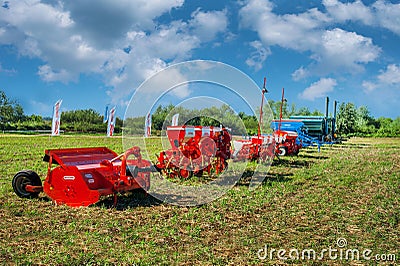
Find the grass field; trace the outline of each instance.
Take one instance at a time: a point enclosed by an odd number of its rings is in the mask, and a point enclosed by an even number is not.
[[[56,206],[42,195],[39,199],[25,200],[18,198],[12,190],[11,181],[16,172],[23,169],[33,169],[44,179],[48,165],[41,161],[44,149],[67,147],[107,146],[119,153],[122,152],[121,138],[74,136],[51,137],[47,136],[15,136],[1,135],[0,144],[0,264],[85,265],[123,264],[150,265],[244,265],[273,264],[358,265],[383,263],[375,255],[386,258],[388,264],[400,263],[400,139],[355,139],[330,147],[323,147],[321,153],[314,149],[303,149],[298,156],[275,160],[263,184],[254,191],[249,191],[245,178],[224,196],[208,204],[196,207],[181,207],[164,204],[152,198],[139,194],[126,194],[119,197],[117,208],[112,208],[111,198],[87,208],[71,208],[64,206]],[[322,260],[304,258],[280,260],[276,251],[262,261],[256,253],[263,254],[266,244],[268,253],[281,249],[286,250],[286,258],[291,249],[304,250],[315,250]],[[348,249],[360,250],[360,261],[348,259],[338,253]],[[338,250],[336,260],[322,250],[331,248]],[[338,246],[338,239],[348,241],[346,246]],[[364,259],[361,255],[367,249],[370,260]]]

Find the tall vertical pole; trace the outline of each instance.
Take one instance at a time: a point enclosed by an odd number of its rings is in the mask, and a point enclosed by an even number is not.
[[[329,125],[328,121],[329,111],[329,97],[326,97],[326,105],[325,120],[325,135],[326,137],[329,133]]]
[[[262,92],[262,99],[260,109],[260,117],[258,127],[258,138],[260,138],[261,134],[262,119],[263,115],[263,109],[264,99],[264,95],[267,91],[266,86],[266,77],[264,77],[264,80]]]
[[[284,96],[284,88],[282,88],[282,96],[280,110],[280,118],[278,126],[278,130],[279,132],[281,128],[282,118],[282,113],[284,101],[285,101]]]
[[[332,127],[332,137],[334,138],[335,133],[336,129],[336,120],[337,104],[338,103],[335,99],[334,104],[334,110],[333,114]]]

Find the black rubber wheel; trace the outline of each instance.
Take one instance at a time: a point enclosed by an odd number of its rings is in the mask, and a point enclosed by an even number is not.
[[[14,177],[12,181],[13,190],[19,197],[24,198],[34,198],[38,197],[39,193],[40,192],[29,192],[25,190],[26,185],[41,186],[42,186],[42,183],[40,178],[37,174],[36,172],[29,170],[24,170],[19,172],[14,176]]]
[[[287,153],[287,151],[285,147],[281,147],[277,150],[279,150],[278,155],[279,156],[285,156]]]

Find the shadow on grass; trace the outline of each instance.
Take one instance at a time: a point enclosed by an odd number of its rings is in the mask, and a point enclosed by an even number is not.
[[[314,159],[322,160],[325,159],[323,160],[330,158],[327,156],[321,156],[320,154],[312,155],[305,154],[301,154],[297,157],[301,158]]]
[[[308,167],[314,162],[307,159],[302,159],[299,157],[297,157],[295,158],[274,160],[272,164],[272,166],[282,166],[292,168],[297,168]]]
[[[121,210],[121,211],[132,208],[142,207],[146,207],[159,206],[163,202],[146,193],[142,191],[135,191],[133,192],[129,192],[118,195],[117,199],[117,203],[114,207],[114,197],[112,196],[106,198],[100,201],[93,205],[93,206],[111,209]]]
[[[293,173],[283,173],[275,174],[267,173],[262,183],[264,186],[264,184],[268,184],[272,182],[277,182],[281,183],[293,181],[292,180]],[[249,186],[250,182],[253,177],[254,172],[252,171],[245,171],[242,176],[237,183],[236,186]]]

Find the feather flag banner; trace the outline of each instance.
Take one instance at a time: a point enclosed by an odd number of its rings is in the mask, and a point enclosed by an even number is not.
[[[105,109],[105,111],[103,123],[107,123],[108,121],[108,117],[109,113],[108,112],[108,106],[109,108],[108,104]]]
[[[55,104],[53,110],[52,127],[52,136],[56,136],[60,135],[60,114],[61,116],[60,109],[62,101],[63,100],[58,100]]]
[[[175,114],[172,118],[172,121],[171,126],[177,126],[178,124],[179,117],[179,113]]]
[[[146,137],[150,137],[151,135],[151,125],[152,123],[151,118],[151,114],[150,112],[146,115],[145,122],[145,132],[144,136]]]
[[[116,118],[115,113],[116,107],[113,107],[109,112],[108,116],[107,133],[107,137],[111,137],[113,135],[115,126],[115,122]]]

